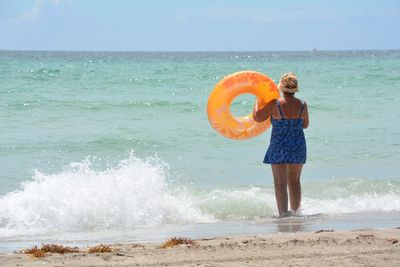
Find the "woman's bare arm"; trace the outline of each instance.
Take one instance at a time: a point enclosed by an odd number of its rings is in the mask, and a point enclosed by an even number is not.
[[[274,105],[276,101],[275,99],[267,103],[262,102],[257,100],[253,108],[253,119],[257,122],[262,122],[268,119],[271,115],[273,111]]]
[[[308,128],[309,124],[309,117],[307,103],[304,103],[304,107],[303,116],[302,115],[303,119],[303,129],[304,129]]]

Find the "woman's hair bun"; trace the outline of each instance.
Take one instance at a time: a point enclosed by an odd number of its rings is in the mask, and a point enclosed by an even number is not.
[[[293,73],[285,73],[282,77],[280,83],[282,87],[282,88],[293,89],[297,88],[298,86],[298,81],[296,75]]]

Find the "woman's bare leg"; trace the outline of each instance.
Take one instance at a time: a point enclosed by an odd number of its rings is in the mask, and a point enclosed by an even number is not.
[[[301,201],[301,191],[300,178],[303,165],[304,164],[287,164],[287,185],[288,183],[290,202],[291,210],[296,211],[299,209]]]
[[[279,213],[279,215],[282,215],[288,212],[288,204],[287,183],[287,164],[271,164],[272,171],[274,179],[275,193],[276,200]]]

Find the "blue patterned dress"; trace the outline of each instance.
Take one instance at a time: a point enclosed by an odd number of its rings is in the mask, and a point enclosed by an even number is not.
[[[286,119],[283,114],[279,101],[276,102],[282,119],[274,119],[271,115],[272,130],[270,143],[263,162],[267,164],[282,164],[284,163],[301,164],[306,162],[306,143],[303,128],[303,119],[301,118],[304,108],[304,103],[302,100],[302,106],[297,119]]]

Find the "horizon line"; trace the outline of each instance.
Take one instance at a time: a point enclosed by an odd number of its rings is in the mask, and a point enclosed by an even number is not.
[[[35,49],[31,50],[21,49],[4,49],[0,48],[0,52],[85,52],[120,53],[128,52],[139,53],[224,53],[222,52],[228,53],[232,53],[236,52],[241,53],[248,52],[246,53],[261,52],[334,52],[357,51],[393,51],[400,50],[400,48],[375,49],[334,49],[330,50],[326,49],[315,49],[317,48],[307,50],[303,49],[297,50],[72,50],[64,49],[66,50],[60,49],[62,50],[52,49],[49,50],[45,49]]]

